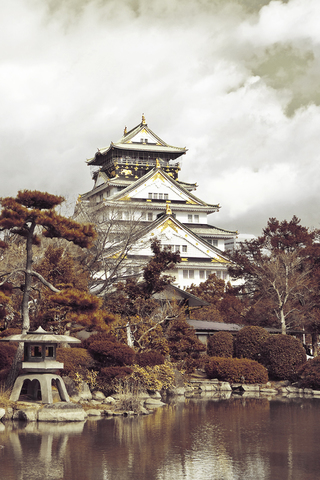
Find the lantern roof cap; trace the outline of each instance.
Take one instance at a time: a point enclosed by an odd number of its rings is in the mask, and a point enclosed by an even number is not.
[[[81,343],[81,340],[71,336],[67,335],[61,335],[55,334],[46,331],[40,326],[37,330],[33,331],[29,331],[25,333],[12,335],[0,339],[0,341],[16,342],[37,343]]]

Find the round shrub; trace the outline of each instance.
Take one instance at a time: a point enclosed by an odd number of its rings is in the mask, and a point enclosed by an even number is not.
[[[262,365],[255,361],[247,359],[230,358],[212,357],[205,365],[205,371],[209,379],[215,378],[222,381],[226,381],[232,383],[242,383],[251,384],[260,383],[265,384],[268,380],[268,372]]]
[[[311,388],[316,390],[320,390],[320,357],[318,356],[313,359],[309,360],[303,365],[298,369],[298,374],[300,378],[300,386],[303,388]]]
[[[210,336],[207,346],[207,352],[209,356],[222,357],[233,357],[233,335],[228,332],[224,332],[220,331]]]
[[[165,359],[163,355],[159,352],[156,351],[152,352],[145,352],[137,353],[136,356],[136,363],[140,366],[142,367],[159,365],[164,364]]]
[[[116,386],[119,381],[120,382],[133,373],[133,369],[131,367],[123,366],[117,366],[113,367],[105,367],[101,369],[96,380],[98,389],[102,391],[107,396],[111,394],[116,390]]]
[[[88,369],[94,366],[94,361],[92,357],[88,351],[84,348],[75,348],[57,348],[57,356],[56,354],[57,361],[64,363],[64,367],[62,373],[66,375],[73,375],[80,371],[84,368]]]
[[[235,341],[235,356],[238,358],[246,358],[260,362],[261,358],[261,352],[263,345],[270,335],[263,327],[255,326],[245,326],[237,333]]]
[[[0,370],[5,369],[11,366],[13,362],[16,352],[18,346],[14,344],[10,342],[10,343],[6,344],[2,342],[0,342]]]
[[[278,335],[270,335],[267,341],[263,345],[261,356],[261,363],[267,368],[270,379],[281,380],[286,380],[295,381],[298,376],[298,368],[306,362],[306,353],[301,342],[297,339],[288,335],[276,334]]]
[[[96,361],[98,361],[103,367],[114,366],[119,366],[132,365],[135,360],[135,351],[128,346],[117,341],[112,335],[105,333],[98,333],[91,336],[83,342],[84,347],[87,348]]]

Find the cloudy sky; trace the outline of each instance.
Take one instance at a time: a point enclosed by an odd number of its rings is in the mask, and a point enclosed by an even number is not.
[[[92,188],[90,172],[85,162],[97,149],[121,138],[125,124],[129,130],[139,123],[144,112],[149,127],[169,144],[188,148],[180,174],[181,180],[199,183],[195,194],[209,203],[220,203],[222,209],[210,218],[212,224],[225,228],[236,229],[241,233],[259,233],[269,217],[289,220],[294,214],[301,218],[304,226],[320,228],[320,4],[318,0],[16,0],[2,0],[0,6],[0,85],[1,105],[0,128],[0,196],[15,195],[20,188],[36,189],[64,195],[71,199]]]

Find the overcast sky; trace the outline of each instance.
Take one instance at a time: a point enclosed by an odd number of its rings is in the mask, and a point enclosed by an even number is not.
[[[149,127],[169,144],[187,148],[179,179],[199,184],[195,194],[209,203],[220,203],[221,211],[209,217],[212,224],[225,228],[236,229],[241,233],[260,233],[270,216],[289,220],[294,214],[301,218],[304,226],[320,228],[320,0],[269,1],[263,0],[57,0],[2,0],[0,6],[0,85],[1,105],[0,128],[0,196],[15,196],[19,189],[36,189],[64,195],[73,199],[92,188],[90,173],[85,161],[93,156],[96,150],[120,139],[125,125],[130,129],[139,124],[144,113]]]

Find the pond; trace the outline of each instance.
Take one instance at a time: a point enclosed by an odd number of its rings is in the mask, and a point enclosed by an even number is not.
[[[314,480],[320,478],[320,444],[319,439],[320,399],[290,399],[270,400],[259,398],[233,397],[227,400],[211,398],[203,399],[172,400],[167,406],[158,409],[150,416],[113,417],[79,423],[58,424],[42,423],[0,423],[0,480],[178,480],[182,479],[195,480]]]

